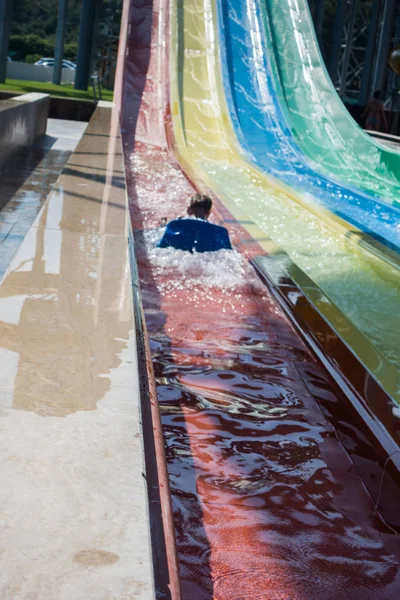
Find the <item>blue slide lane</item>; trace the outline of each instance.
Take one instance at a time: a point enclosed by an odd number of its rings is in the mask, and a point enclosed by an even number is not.
[[[287,124],[279,103],[276,87],[279,82],[268,30],[265,29],[259,2],[264,0],[218,0],[218,22],[221,58],[226,98],[232,122],[239,142],[248,158],[261,169],[283,182],[301,194],[303,199],[320,205],[388,246],[400,252],[400,209],[389,205],[370,195],[345,187],[317,172],[298,146]]]

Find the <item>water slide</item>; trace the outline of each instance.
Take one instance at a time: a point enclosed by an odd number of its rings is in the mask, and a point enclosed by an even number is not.
[[[239,136],[229,101],[235,84],[226,64],[232,32],[224,33],[224,3],[213,0],[151,0],[139,3],[132,0],[127,11],[127,41],[122,115],[134,242],[158,403],[162,421],[173,506],[182,598],[194,600],[288,597],[298,600],[362,598],[388,600],[397,597],[400,584],[400,547],[391,527],[397,522],[395,490],[385,467],[391,467],[398,445],[395,426],[385,441],[390,447],[384,460],[359,422],[349,420],[351,387],[341,389],[321,358],[310,352],[312,335],[300,335],[296,323],[291,322],[276,290],[281,290],[295,311],[307,302],[312,313],[310,327],[320,331],[331,344],[347,348],[347,361],[363,372],[360,387],[367,401],[379,403],[382,389],[386,394],[385,419],[396,420],[399,389],[398,369],[399,292],[397,258],[339,222],[315,190],[305,200],[297,174],[289,181],[295,162],[311,168],[280,115],[275,122],[279,149],[287,137],[290,160],[286,163],[259,163],[246,127]],[[194,188],[211,192],[215,200],[215,218],[228,227],[236,251],[201,257],[155,247],[163,220],[181,214]],[[247,261],[251,257],[268,286],[263,285]],[[367,423],[374,419],[370,406],[363,414]],[[359,194],[366,202],[378,200],[371,194]],[[248,15],[254,3],[243,3]],[[257,142],[269,152],[263,136]],[[312,183],[312,170],[304,176]]]
[[[256,223],[267,241],[261,239],[259,243],[267,249],[270,238],[281,250],[269,262],[271,270],[285,272],[286,255],[309,277],[305,283],[298,275],[297,280],[307,296],[317,303],[318,308],[378,379],[386,391],[398,401],[400,397],[398,391],[399,375],[400,285],[397,266],[353,242],[343,231],[337,229],[334,222],[323,220],[296,200],[296,191],[258,169],[245,156],[235,134],[225,100],[218,41],[216,2],[207,1],[180,5],[172,12],[171,27],[172,44],[170,53],[171,95],[171,108],[177,154],[182,165],[193,178],[214,191],[239,221]]]
[[[328,174],[334,174],[341,181],[350,182],[360,188],[376,194],[386,201],[396,203],[399,207],[400,191],[400,156],[398,152],[389,150],[372,139],[356,124],[343,105],[332,84],[320,53],[313,26],[307,0],[260,0],[264,19],[269,23],[271,38],[269,49],[276,63],[279,82],[277,89],[287,116],[290,127],[304,152]]]
[[[398,251],[400,247],[400,209],[388,205],[385,199],[373,198],[352,188],[348,183],[340,185],[333,179],[331,170],[327,174],[319,164],[320,153],[316,153],[313,162],[303,152],[295,137],[295,130],[290,121],[292,110],[286,103],[275,54],[270,20],[263,4],[255,0],[239,1],[218,2],[219,14],[219,31],[222,66],[224,73],[224,87],[231,120],[241,145],[253,162],[271,175],[297,192],[298,200],[312,210],[328,209],[328,219],[332,219],[332,213],[385,244],[391,244]],[[341,179],[346,182],[346,175]]]

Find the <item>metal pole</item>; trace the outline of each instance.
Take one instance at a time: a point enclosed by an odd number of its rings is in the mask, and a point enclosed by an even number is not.
[[[362,75],[359,99],[359,104],[364,107],[369,99],[372,70],[375,53],[376,42],[379,20],[381,6],[381,2],[378,0],[373,0],[371,8],[371,20],[368,32],[368,40]]]
[[[379,41],[378,51],[373,82],[373,89],[383,91],[383,88],[387,71],[388,65],[389,52],[392,39],[392,35],[394,24],[394,18],[395,0],[386,0],[385,4],[383,20]]]
[[[389,73],[387,89],[391,89],[390,110],[390,133],[397,135],[399,115],[399,108],[400,110],[399,101],[400,100],[399,93],[399,76],[390,69]],[[394,47],[398,47],[400,40],[400,6],[398,6],[397,10],[396,27],[393,41],[394,43]]]
[[[342,98],[346,92],[347,84],[347,75],[349,66],[350,56],[353,49],[353,37],[356,18],[356,14],[358,5],[358,0],[352,0],[350,7],[349,23],[348,27],[346,44],[345,49],[341,74],[339,85],[340,83],[339,93]]]
[[[4,83],[6,79],[7,67],[7,62],[9,46],[9,37],[11,21],[12,0],[0,0],[0,83]]]
[[[55,53],[55,59],[53,71],[53,83],[57,85],[61,84],[62,72],[62,64],[64,52],[64,46],[66,25],[67,13],[68,0],[59,0],[58,16],[56,36]]]
[[[82,0],[78,49],[77,65],[74,88],[80,90],[87,90],[89,82],[93,51],[93,44],[94,42],[96,18],[97,14],[98,0]]]
[[[334,84],[336,84],[338,67],[341,50],[341,44],[346,13],[346,0],[337,0],[335,19],[334,24],[332,37],[331,52],[328,71]]]

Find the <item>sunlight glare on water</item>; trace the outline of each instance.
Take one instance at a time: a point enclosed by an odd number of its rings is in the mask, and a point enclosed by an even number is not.
[[[238,169],[234,171],[221,168],[212,163],[203,162],[203,168],[208,173],[212,168],[214,184],[218,192],[222,191],[233,199],[234,203],[257,224],[259,228],[266,232],[317,285],[357,328],[364,333],[391,364],[400,370],[400,279],[397,269],[371,257],[366,261],[356,252],[355,248],[343,234],[295,202],[291,201],[284,193],[274,190],[267,194],[258,183],[254,183],[251,171]]]

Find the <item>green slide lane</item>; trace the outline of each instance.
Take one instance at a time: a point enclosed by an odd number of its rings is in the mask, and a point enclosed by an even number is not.
[[[317,43],[307,0],[261,0],[267,29],[272,33],[271,61],[275,58],[279,80],[276,87],[290,127],[301,148],[314,164],[321,167],[325,172],[341,181],[348,182],[358,188],[369,192],[390,203],[400,206],[400,153],[386,149],[377,143],[357,125],[344,106],[334,88],[326,69]]]

